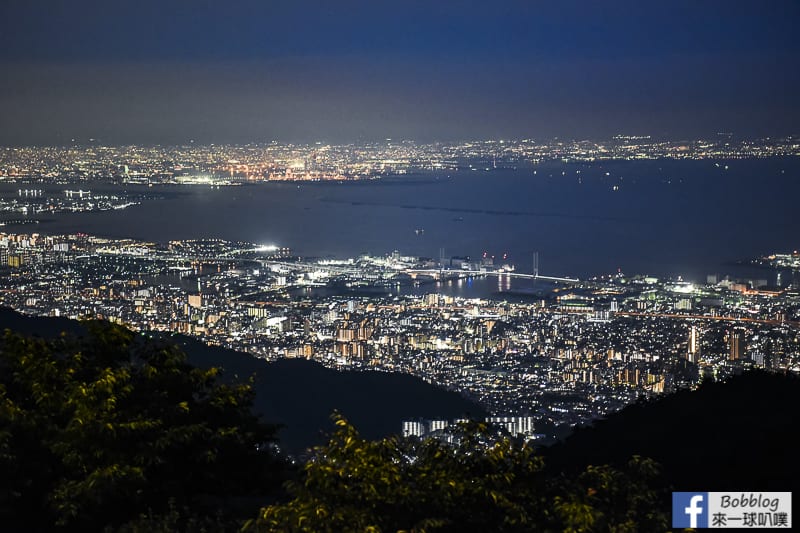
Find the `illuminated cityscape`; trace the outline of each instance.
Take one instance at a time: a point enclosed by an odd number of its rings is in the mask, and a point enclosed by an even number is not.
[[[412,183],[451,172],[522,172],[536,180],[539,168],[550,177],[582,181],[581,171],[606,162],[682,160],[704,164],[723,174],[737,160],[763,158],[767,161],[800,155],[800,138],[733,140],[730,134],[717,134],[713,140],[655,141],[649,136],[616,136],[606,141],[494,141],[423,144],[393,140],[360,145],[287,144],[159,147],[109,147],[91,143],[61,148],[4,148],[0,160],[0,175],[5,183],[17,185],[0,202],[9,230],[0,237],[0,263],[4,272],[1,303],[27,314],[109,320],[137,330],[184,334],[264,359],[303,358],[340,370],[372,370],[410,374],[474,400],[495,417],[523,427],[528,438],[551,440],[558,432],[603,416],[639,399],[694,387],[706,379],[719,380],[753,367],[785,372],[800,372],[800,301],[797,252],[772,254],[748,260],[751,267],[777,270],[777,278],[708,275],[705,283],[684,281],[680,277],[617,273],[583,278],[540,274],[536,252],[532,271],[503,257],[446,256],[443,247],[436,258],[403,255],[398,251],[354,257],[302,258],[289,248],[212,238],[178,239],[166,242],[47,232],[43,219],[62,213],[88,213],[162,202],[181,191],[206,186],[269,187],[269,182],[344,182],[384,180]],[[450,422],[409,420],[403,431],[417,436],[445,430]],[[472,297],[459,294],[457,290],[477,280],[495,289]],[[608,185],[616,192],[624,178],[612,175]],[[467,215],[475,210],[449,209]]]
[[[639,398],[697,386],[704,379],[722,379],[748,368],[762,368],[780,372],[800,372],[800,280],[797,272],[778,286],[766,279],[710,279],[701,284],[622,273],[582,280],[524,273],[508,263],[460,258],[419,259],[395,252],[378,257],[314,260],[295,257],[290,249],[221,240],[191,240],[157,243],[102,238],[86,235],[0,234],[0,259],[3,263],[2,304],[28,314],[77,318],[99,318],[144,331],[180,333],[264,359],[305,358],[335,368],[408,373],[472,398],[494,416],[528,416],[535,427],[570,427],[610,413]],[[492,299],[447,296],[447,288],[471,282],[475,279],[495,279],[499,293]],[[512,277],[526,278],[542,286],[521,299],[503,289]],[[795,266],[800,257],[797,252],[754,259],[754,263],[779,260]]]
[[[303,145],[279,143],[241,145],[127,146],[120,147],[106,146],[93,142],[64,147],[32,148],[0,148],[0,178],[7,183],[34,184],[77,184],[96,183],[157,185],[173,184],[238,185],[245,183],[276,181],[338,181],[381,178],[430,171],[451,171],[462,170],[487,171],[508,168],[529,168],[543,162],[588,162],[673,159],[678,160],[728,160],[800,155],[800,138],[733,140],[729,134],[720,133],[709,139],[674,141],[656,141],[647,136],[616,136],[605,141],[577,141],[491,140],[470,142],[421,144],[416,142],[387,140],[381,143],[336,145],[318,143]]]
[[[791,529],[792,491],[800,475],[797,405],[800,401],[800,1],[753,0],[420,2],[97,0],[0,0],[0,531],[373,532],[497,531],[642,532],[733,527]]]

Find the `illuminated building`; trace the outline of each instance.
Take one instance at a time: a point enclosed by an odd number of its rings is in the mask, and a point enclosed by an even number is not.
[[[730,332],[729,339],[729,361],[736,361],[741,359],[742,333],[738,330],[735,329]]]
[[[687,360],[691,362],[696,364],[698,362],[700,349],[699,342],[699,337],[698,332],[696,326],[692,325],[690,330],[687,355]]]

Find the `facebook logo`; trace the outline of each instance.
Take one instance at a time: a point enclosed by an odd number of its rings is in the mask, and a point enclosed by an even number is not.
[[[709,502],[708,493],[702,492],[672,492],[672,528],[708,528],[708,506]]]

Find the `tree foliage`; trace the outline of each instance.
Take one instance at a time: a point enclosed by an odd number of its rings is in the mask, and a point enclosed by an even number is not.
[[[218,368],[200,369],[189,366],[179,348],[169,343],[143,338],[122,327],[96,322],[85,323],[89,335],[80,339],[64,336],[50,340],[27,337],[6,331],[0,340],[0,529],[38,530],[42,529],[89,530],[115,529],[130,523],[156,524],[167,520],[176,530],[197,523],[213,524],[206,529],[217,529],[238,512],[248,513],[245,497],[264,494],[277,485],[280,466],[268,449],[276,430],[252,414],[253,391],[249,384],[221,384]]]
[[[328,444],[318,449],[315,458],[307,463],[301,480],[289,484],[292,501],[267,507],[245,529],[253,531],[337,532],[358,531],[384,532],[407,531],[613,531],[617,532],[666,530],[666,516],[658,510],[659,495],[651,486],[658,473],[654,462],[634,457],[626,469],[619,470],[606,466],[589,468],[576,479],[542,476],[542,461],[531,446],[506,438],[487,443],[491,436],[484,424],[471,424],[463,427],[459,445],[453,445],[434,439],[425,440],[392,438],[372,442],[361,438],[353,426],[338,414],[335,418],[336,428]]]
[[[253,531],[341,532],[448,531],[592,531],[625,532],[666,530],[665,497],[654,488],[658,473],[655,463],[635,456],[624,469],[593,465],[574,477],[548,473],[533,446],[507,438],[498,438],[484,423],[463,424],[456,445],[433,439],[388,438],[375,441],[365,440],[345,418],[335,415],[335,429],[328,444],[317,449],[296,480],[286,484],[290,497],[257,511],[259,505],[274,500],[287,469],[271,450],[276,428],[263,423],[252,413],[253,389],[249,384],[221,384],[217,368],[201,369],[190,366],[179,348],[166,342],[148,339],[117,326],[90,322],[85,338],[34,339],[7,331],[0,339],[0,530],[7,531],[215,531],[239,529],[243,518],[254,517],[244,528]]]

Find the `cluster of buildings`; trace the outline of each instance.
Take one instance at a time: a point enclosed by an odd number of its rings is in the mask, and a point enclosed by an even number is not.
[[[135,184],[191,184],[236,185],[249,182],[274,181],[312,181],[370,179],[425,171],[486,170],[531,165],[546,161],[583,162],[616,160],[665,159],[714,159],[721,160],[758,157],[800,155],[800,138],[736,139],[730,134],[720,133],[710,139],[688,140],[657,140],[647,136],[617,136],[603,141],[581,140],[493,140],[452,143],[417,143],[405,140],[343,145],[278,143],[235,145],[133,146],[115,147],[93,143],[61,147],[0,147],[0,180],[24,183],[68,183],[101,182]]]
[[[779,280],[710,278],[703,285],[639,276],[616,275],[585,280],[530,280],[540,288],[526,296],[510,294],[488,299],[453,297],[447,289],[474,277],[533,276],[516,273],[511,266],[461,260],[431,260],[392,254],[343,260],[304,261],[292,256],[291,250],[215,239],[174,241],[163,243],[105,239],[87,235],[0,234],[0,303],[28,314],[111,320],[138,330],[181,333],[269,360],[302,357],[334,368],[408,373],[476,400],[513,433],[534,434],[559,425],[582,423],[615,410],[637,399],[694,386],[704,379],[721,379],[753,366],[780,372],[800,372],[800,287],[796,269]],[[437,431],[441,423],[406,427],[413,434]]]
[[[23,221],[36,222],[31,217],[36,215],[71,212],[71,213],[101,211],[127,208],[131,206],[140,204],[143,200],[158,198],[154,195],[138,194],[120,192],[94,192],[82,189],[49,190],[37,188],[20,188],[10,197],[0,197],[0,212],[3,216],[2,226],[9,223],[18,224]],[[22,218],[18,219],[7,218],[15,215]]]
[[[451,441],[457,440],[459,425],[473,421],[462,419],[452,420],[440,419],[419,419],[403,421],[402,426],[402,437],[417,437],[421,438],[432,437],[442,438]],[[534,416],[491,416],[484,419],[484,423],[500,430],[501,434],[533,440],[545,437],[545,435],[536,433]]]

